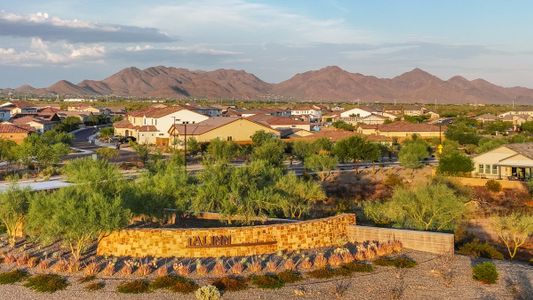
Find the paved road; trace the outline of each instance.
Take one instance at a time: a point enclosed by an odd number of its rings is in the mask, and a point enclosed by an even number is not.
[[[75,136],[71,147],[83,150],[83,153],[75,154],[70,155],[70,158],[76,158],[91,155],[95,151],[101,147],[97,145],[93,144],[89,142],[89,137],[97,133],[98,129],[91,126],[77,131],[72,134]],[[118,158],[113,161],[116,162],[123,162],[130,161],[137,156],[134,152],[126,150],[120,150]]]

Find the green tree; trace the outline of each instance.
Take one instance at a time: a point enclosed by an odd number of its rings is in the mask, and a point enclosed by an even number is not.
[[[455,150],[455,151],[445,153],[440,157],[438,166],[436,171],[440,174],[449,175],[461,175],[470,172],[474,170],[474,164],[471,158],[459,152],[459,151]]]
[[[102,139],[107,140],[113,137],[114,135],[114,128],[112,127],[104,127],[106,128],[101,128],[99,131],[99,137]]]
[[[23,226],[25,217],[27,213],[31,193],[28,188],[22,189],[15,184],[13,184],[4,192],[0,193],[0,220],[6,229],[7,236],[9,244],[12,248],[15,244],[17,234],[22,233]]]
[[[73,131],[79,128],[80,124],[82,123],[80,119],[78,117],[72,116],[68,116],[53,128],[58,131],[69,132]]]
[[[454,226],[461,218],[465,210],[465,199],[457,195],[453,190],[443,183],[435,183],[430,185],[418,187],[414,189],[402,187],[395,189],[391,200],[382,203],[374,202],[365,205],[364,210],[366,216],[378,223],[392,223],[395,227],[423,230],[434,230],[438,231],[447,230],[453,230]]]
[[[280,192],[280,199],[277,205],[283,212],[283,216],[294,219],[300,219],[310,211],[310,209],[314,203],[325,200],[326,196],[320,184],[312,181],[308,181],[298,177],[292,171],[278,180],[276,187]]]
[[[292,144],[292,153],[297,159],[301,161],[305,161],[306,158],[311,155],[314,154],[314,148],[312,143],[305,141],[297,141]]]
[[[121,197],[110,197],[100,192],[88,192],[82,187],[67,187],[48,194],[41,193],[34,197],[30,203],[26,226],[27,232],[31,238],[47,244],[57,242],[70,251],[73,259],[77,261],[93,242],[114,230],[124,227],[129,222],[129,212],[123,208]]]
[[[521,213],[519,212],[514,212],[510,214],[492,217],[491,222],[493,227],[501,241],[505,244],[511,259],[515,257],[519,248],[523,246],[531,235],[533,235],[533,214],[526,212]]]
[[[124,179],[117,167],[106,160],[94,160],[87,157],[85,158],[75,159],[70,161],[64,166],[63,171],[67,181],[74,183],[89,192],[95,193],[100,192],[111,197],[120,195],[126,187]]]
[[[280,166],[283,164],[284,160],[285,147],[286,147],[285,143],[279,139],[275,138],[277,139],[272,139],[261,142],[258,146],[254,146],[252,154],[252,161],[262,160],[267,162],[273,166]]]
[[[25,138],[22,144],[21,144],[16,148],[18,159],[28,166],[35,162],[38,168],[38,169],[46,167],[52,164],[56,164],[60,161],[62,157],[69,153],[70,149],[68,145],[57,140],[60,140],[66,137],[62,135],[51,135],[51,137],[44,135],[40,135],[32,134]]]
[[[230,162],[238,156],[240,151],[239,146],[235,142],[231,141],[224,141],[219,138],[217,138],[210,141],[207,150],[207,159],[211,161]]]
[[[170,212],[168,209],[172,209],[178,217],[188,210],[194,193],[195,184],[186,171],[183,164],[171,160],[170,162],[162,161],[156,164],[152,170],[143,173],[135,183],[128,191],[125,197],[127,207],[136,215],[146,217],[154,221],[162,223],[167,220]]]
[[[399,161],[402,166],[413,169],[419,168],[423,166],[421,160],[429,156],[428,145],[422,140],[412,140],[410,141],[406,141],[402,146],[399,153]]]
[[[110,160],[115,159],[119,157],[119,151],[113,148],[109,148],[105,147],[104,148],[100,148],[96,150],[96,154],[101,158],[106,160]]]
[[[448,139],[454,140],[458,142],[462,145],[471,144],[477,145],[479,143],[480,137],[477,133],[476,129],[469,121],[459,120],[453,124],[449,125],[445,133],[445,137]]]
[[[341,140],[336,143],[333,149],[334,154],[335,154],[339,161],[344,162],[349,161],[356,162],[360,160],[364,159],[364,149],[367,143],[365,139],[359,136],[352,136]]]
[[[195,155],[201,152],[201,146],[197,139],[193,137],[192,137],[187,140],[187,150],[188,154]]]
[[[2,139],[0,139],[0,161],[9,161],[7,162],[15,161],[17,157],[16,151],[17,145],[14,141],[10,140]]]
[[[533,121],[526,121],[528,122],[524,122],[521,126],[521,130],[524,132],[531,134],[533,134]]]
[[[513,127],[513,125],[511,122],[507,122],[499,120],[494,121],[486,123],[484,126],[484,131],[488,134],[504,133],[505,132]]]
[[[254,147],[258,147],[269,141],[276,140],[278,139],[274,134],[266,132],[262,130],[255,132],[251,137],[252,142]]]
[[[481,154],[497,148],[507,143],[505,139],[499,138],[481,138],[479,142],[479,146],[477,147],[476,152],[477,153]]]
[[[137,155],[139,159],[142,163],[144,166],[147,163],[150,157],[150,153],[149,146],[145,144],[141,144],[134,142],[130,141],[130,145],[133,149]]]
[[[336,158],[329,155],[323,154],[313,154],[308,157],[305,161],[305,167],[310,170],[317,172],[318,175],[321,181],[325,181],[331,176],[332,172],[337,166],[337,162]]]
[[[341,120],[339,120],[334,122],[333,121],[332,126],[335,128],[347,131],[353,131],[355,130],[355,126],[353,126],[353,125]]]

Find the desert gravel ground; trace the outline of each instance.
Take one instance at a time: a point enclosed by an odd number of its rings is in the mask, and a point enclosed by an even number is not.
[[[414,258],[419,264],[415,268],[399,270],[391,267],[375,267],[375,271],[371,273],[357,273],[348,278],[344,277],[324,280],[307,279],[295,284],[288,285],[278,290],[265,290],[253,288],[244,291],[227,293],[223,295],[223,299],[329,299],[378,299],[382,300],[389,299],[533,299],[533,267],[522,263],[512,263],[508,261],[495,261],[500,275],[498,282],[492,285],[485,285],[473,280],[471,274],[472,259],[465,256],[456,255],[449,264],[452,274],[448,279],[441,275],[444,264],[441,259],[432,254],[410,251],[406,251],[408,255]],[[19,284],[0,286],[0,299],[10,300],[27,299],[148,299],[152,300],[163,299],[194,299],[194,295],[184,295],[159,291],[147,294],[133,295],[120,294],[115,292],[120,280],[106,280],[106,287],[102,290],[94,292],[87,292],[83,290],[83,286],[73,281],[66,290],[50,294],[41,294],[33,292]]]

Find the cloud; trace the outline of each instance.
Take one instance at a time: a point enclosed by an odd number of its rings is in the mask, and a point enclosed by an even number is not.
[[[38,38],[32,38],[29,49],[21,51],[11,48],[0,48],[0,64],[5,65],[30,66],[57,65],[68,65],[88,61],[94,62],[102,59],[106,53],[105,47],[100,45],[92,45],[76,46],[68,43],[50,44]]]
[[[0,35],[16,37],[36,37],[48,41],[54,41],[63,40],[72,43],[91,43],[102,42],[125,43],[152,42],[170,42],[175,41],[175,39],[157,29],[153,28],[95,23],[75,19],[71,20],[67,20],[52,16],[50,16],[46,13],[38,13],[26,15],[21,15],[0,11]]]
[[[310,17],[263,3],[250,2],[242,0],[189,0],[170,5],[156,5],[142,12],[144,18],[139,18],[139,22],[148,26],[153,26],[174,32],[185,39],[202,42],[225,43],[229,41],[236,43],[278,42],[283,43],[332,43],[369,42],[375,40],[377,34],[368,30],[354,28],[341,18],[334,18],[322,19]],[[176,27],[176,16],[179,16],[179,23]]]

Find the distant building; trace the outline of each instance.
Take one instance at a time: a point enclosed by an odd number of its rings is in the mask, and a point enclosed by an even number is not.
[[[498,120],[498,118],[497,116],[492,114],[486,113],[487,114],[483,114],[479,116],[478,116],[475,118],[478,122],[483,123],[493,122]]]
[[[213,117],[198,123],[190,124],[187,125],[181,124],[172,125],[168,131],[168,134],[171,140],[177,139],[177,143],[171,142],[172,145],[176,144],[181,147],[186,135],[187,139],[194,138],[199,142],[208,142],[217,138],[227,141],[233,141],[239,143],[251,143],[251,138],[257,131],[264,131],[268,133],[271,133],[279,137],[281,133],[269,126],[241,117]]]
[[[422,138],[443,138],[446,127],[442,126],[421,123],[421,124],[416,123],[412,123],[401,121],[380,125],[376,125],[375,131],[372,127],[359,126],[358,131],[364,134],[375,134],[392,138],[402,139],[406,139],[410,138],[415,134]]]
[[[473,157],[474,165],[475,169],[472,173],[473,176],[480,177],[498,179],[505,179],[528,180],[533,178],[533,143],[525,143],[521,144],[508,144],[482,154]]]
[[[57,122],[42,119],[37,116],[24,116],[22,117],[13,119],[11,122],[16,125],[27,125],[34,129],[35,131],[39,133],[43,133],[47,131],[52,129],[56,123]]]
[[[304,106],[291,109],[291,116],[302,116],[306,117],[311,121],[318,121],[321,119],[322,113],[322,108],[318,106],[314,105],[310,106]]]
[[[295,129],[300,129],[308,131],[311,131],[311,123],[288,117],[279,117],[270,115],[266,115],[262,114],[263,115],[254,115],[246,118],[255,122],[261,123],[271,127],[275,129],[286,129],[290,128]]]
[[[18,144],[22,143],[25,138],[29,135],[35,132],[33,128],[27,125],[16,125],[8,122],[0,123],[0,139],[11,140]]]

